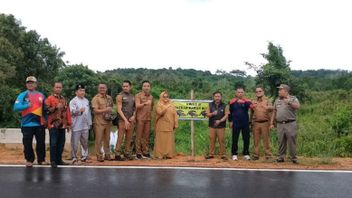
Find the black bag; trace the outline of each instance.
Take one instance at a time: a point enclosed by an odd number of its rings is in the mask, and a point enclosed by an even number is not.
[[[119,117],[117,115],[112,119],[112,123],[113,125],[118,127],[119,121]]]

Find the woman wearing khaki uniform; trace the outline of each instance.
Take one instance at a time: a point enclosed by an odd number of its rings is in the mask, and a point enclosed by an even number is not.
[[[178,126],[178,118],[175,106],[171,102],[169,98],[168,92],[165,91],[161,93],[159,101],[156,107],[156,122],[155,131],[154,154],[154,158],[166,158],[170,159],[176,155],[175,142],[175,135],[174,131]]]

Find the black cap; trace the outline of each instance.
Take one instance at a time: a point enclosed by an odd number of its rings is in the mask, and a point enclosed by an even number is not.
[[[80,89],[85,89],[85,86],[81,84],[76,85],[75,91],[76,89],[76,91]]]

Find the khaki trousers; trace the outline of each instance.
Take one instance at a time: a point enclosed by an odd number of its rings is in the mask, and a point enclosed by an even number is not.
[[[122,154],[126,155],[130,155],[131,153],[131,148],[132,134],[134,126],[134,125],[132,122],[129,130],[126,130],[125,127],[125,122],[122,120],[119,121],[118,139],[116,145],[115,154],[118,155],[122,155]],[[125,140],[125,150],[123,153],[121,148],[124,138]]]
[[[261,137],[263,139],[263,143],[265,151],[265,156],[268,157],[272,156],[271,150],[270,147],[270,135],[269,122],[265,122],[261,123],[257,122],[254,122],[253,125],[253,130],[254,148],[254,155],[255,157],[259,157],[259,153],[260,141]]]
[[[102,159],[103,157],[103,153],[101,149],[103,145],[103,149],[106,157],[109,158],[110,158],[110,145],[109,147],[110,141],[110,134],[111,124],[104,125],[98,124],[94,124],[95,142],[95,152],[98,159]]]
[[[149,141],[150,133],[151,121],[149,120],[140,120],[142,121],[137,121],[136,138],[136,154],[149,154]]]
[[[212,157],[215,153],[215,148],[216,140],[217,138],[220,146],[219,155],[224,156],[225,154],[225,128],[211,128],[210,126],[209,131],[209,140],[210,144],[209,149],[209,155],[212,155]]]
[[[289,154],[291,158],[292,159],[296,159],[296,150],[297,144],[296,140],[297,136],[297,125],[296,121],[292,122],[283,124],[277,124],[278,135],[279,143],[279,158],[285,159],[284,158],[286,154],[287,146],[288,145],[289,150]]]

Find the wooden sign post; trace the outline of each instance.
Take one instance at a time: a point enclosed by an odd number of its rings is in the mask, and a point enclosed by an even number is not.
[[[211,102],[211,100],[195,100],[194,91],[195,90],[191,90],[190,95],[190,99],[173,99],[172,101],[176,108],[178,116],[179,116],[179,120],[189,120],[190,122],[191,134],[191,155],[189,161],[195,161],[195,154],[196,156],[195,147],[195,121],[205,120],[209,119],[206,116],[206,110],[208,107],[209,102]]]
[[[194,162],[195,158],[195,141],[194,126],[194,120],[191,120],[191,145],[192,159]],[[194,98],[194,91],[192,88],[191,93],[191,100],[194,100],[195,96]]]

